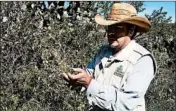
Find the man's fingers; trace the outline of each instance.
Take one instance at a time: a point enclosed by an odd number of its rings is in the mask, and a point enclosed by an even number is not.
[[[65,78],[68,78],[68,75],[66,73],[62,73],[64,74],[60,74]]]
[[[69,73],[68,76],[69,79],[75,80],[81,78],[82,78],[82,74],[80,73],[76,75],[73,75]]]
[[[67,81],[71,81],[70,80],[67,74],[65,73],[62,74],[63,78]]]
[[[86,70],[84,70],[80,68],[73,68],[74,71],[81,73],[85,71]]]

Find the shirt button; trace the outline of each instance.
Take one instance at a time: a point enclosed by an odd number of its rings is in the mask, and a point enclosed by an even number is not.
[[[93,95],[89,94],[89,98],[90,97]]]

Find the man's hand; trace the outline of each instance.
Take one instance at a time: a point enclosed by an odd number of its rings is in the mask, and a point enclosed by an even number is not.
[[[74,68],[73,70],[78,73],[75,75],[69,73],[67,74],[64,73],[63,75],[65,80],[68,82],[73,82],[74,80],[74,82],[84,86],[87,87],[88,87],[89,83],[91,82],[92,78],[86,71],[80,68]]]

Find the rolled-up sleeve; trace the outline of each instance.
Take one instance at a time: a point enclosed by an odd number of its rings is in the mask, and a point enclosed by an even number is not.
[[[132,72],[128,74],[128,76],[126,81],[124,84],[123,90],[119,90],[116,88],[112,86],[106,86],[99,83],[95,80],[93,79],[87,89],[87,97],[90,105],[95,105],[103,109],[115,111],[127,111],[132,110],[142,103],[141,102],[143,99],[144,101],[144,96],[148,88],[150,83],[154,77],[154,66],[152,58],[149,56],[145,56],[141,58],[134,67]]]

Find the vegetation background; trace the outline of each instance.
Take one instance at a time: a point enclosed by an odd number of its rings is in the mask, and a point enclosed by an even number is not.
[[[94,55],[99,47],[104,44],[106,44],[106,35],[103,27],[96,24],[94,20],[94,17],[97,12],[104,13],[106,16],[109,11],[108,8],[112,5],[113,1],[109,2],[90,1],[88,2],[68,2],[70,3],[69,7],[64,7],[64,1],[48,2],[48,5],[41,1],[29,2],[28,1],[22,2],[9,2],[1,1],[0,4],[0,52],[0,75],[0,111],[86,111],[88,105],[84,93],[78,92],[75,90],[71,90],[62,78],[60,77],[61,73],[70,71],[70,68],[75,67],[85,67]],[[170,23],[171,19],[166,17],[167,13],[163,11],[161,6],[161,8],[146,16],[152,22],[152,28],[147,34],[139,34],[137,41],[142,45],[152,52],[156,59],[158,66],[158,70],[155,78],[152,82],[146,96],[147,111],[176,111],[175,104],[175,87],[174,80],[175,82],[176,44],[176,37],[174,34],[176,24]],[[143,2],[137,2],[127,1],[136,7],[138,12],[144,11]]]

